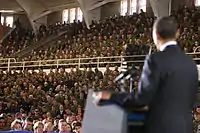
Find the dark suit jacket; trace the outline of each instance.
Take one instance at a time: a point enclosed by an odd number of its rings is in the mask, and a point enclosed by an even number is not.
[[[120,105],[126,108],[131,106],[136,108],[148,105],[149,109],[148,117],[146,123],[146,133],[193,133],[192,113],[193,105],[194,103],[198,85],[198,74],[196,64],[192,59],[179,49],[179,47],[175,45],[170,46],[166,47],[164,51],[153,54],[148,57],[147,58],[144,64],[143,70],[138,88],[140,90],[136,95],[124,92],[120,93],[112,93],[110,101],[111,101]]]
[[[66,111],[64,109],[62,113],[61,112],[59,109],[56,114],[58,116],[59,114],[62,119],[64,116],[65,113],[66,115]]]

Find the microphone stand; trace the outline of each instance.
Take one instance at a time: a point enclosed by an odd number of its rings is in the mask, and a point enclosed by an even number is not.
[[[118,83],[120,87],[120,91],[123,92],[125,92],[125,80],[129,80],[128,79],[130,80],[129,89],[130,94],[133,90],[133,80],[134,82],[133,77],[135,79],[133,75],[131,74],[129,78],[123,77],[123,74],[120,78],[119,76],[119,79],[116,79],[113,81]],[[150,48],[149,49],[148,55],[151,55],[152,51],[152,47],[153,46],[149,45]]]
[[[130,80],[130,90],[129,88],[130,94],[133,90],[133,77],[131,75]],[[152,47],[153,46],[149,45],[150,46],[149,50],[148,55],[151,55],[152,51]]]
[[[124,78],[119,81],[120,89],[121,92],[125,92],[125,82]]]
[[[131,76],[130,81],[130,94],[133,90],[133,78]]]

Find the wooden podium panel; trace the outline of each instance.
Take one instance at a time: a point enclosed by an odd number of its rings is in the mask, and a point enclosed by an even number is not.
[[[82,129],[82,133],[126,133],[127,131],[127,122],[126,113],[119,107],[117,105],[111,104],[99,106],[97,105],[93,102],[94,100],[92,97],[93,90],[89,90],[89,92],[87,98],[84,116]]]

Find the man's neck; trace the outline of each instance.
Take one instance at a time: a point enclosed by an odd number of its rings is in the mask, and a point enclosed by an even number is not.
[[[172,45],[176,45],[177,44],[176,40],[167,40],[169,41],[164,41],[161,43],[159,44],[161,44],[159,48],[160,51],[162,51],[167,47]]]
[[[161,46],[167,43],[168,42],[172,41],[176,41],[176,39],[172,38],[174,39],[170,39],[162,40],[160,42],[160,46]]]

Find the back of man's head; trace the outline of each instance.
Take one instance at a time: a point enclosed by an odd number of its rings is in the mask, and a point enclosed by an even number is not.
[[[178,25],[174,17],[161,17],[163,18],[159,18],[155,23],[154,26],[154,30],[156,30],[156,34],[161,38],[159,39],[165,40],[177,38],[176,37],[178,29]]]

